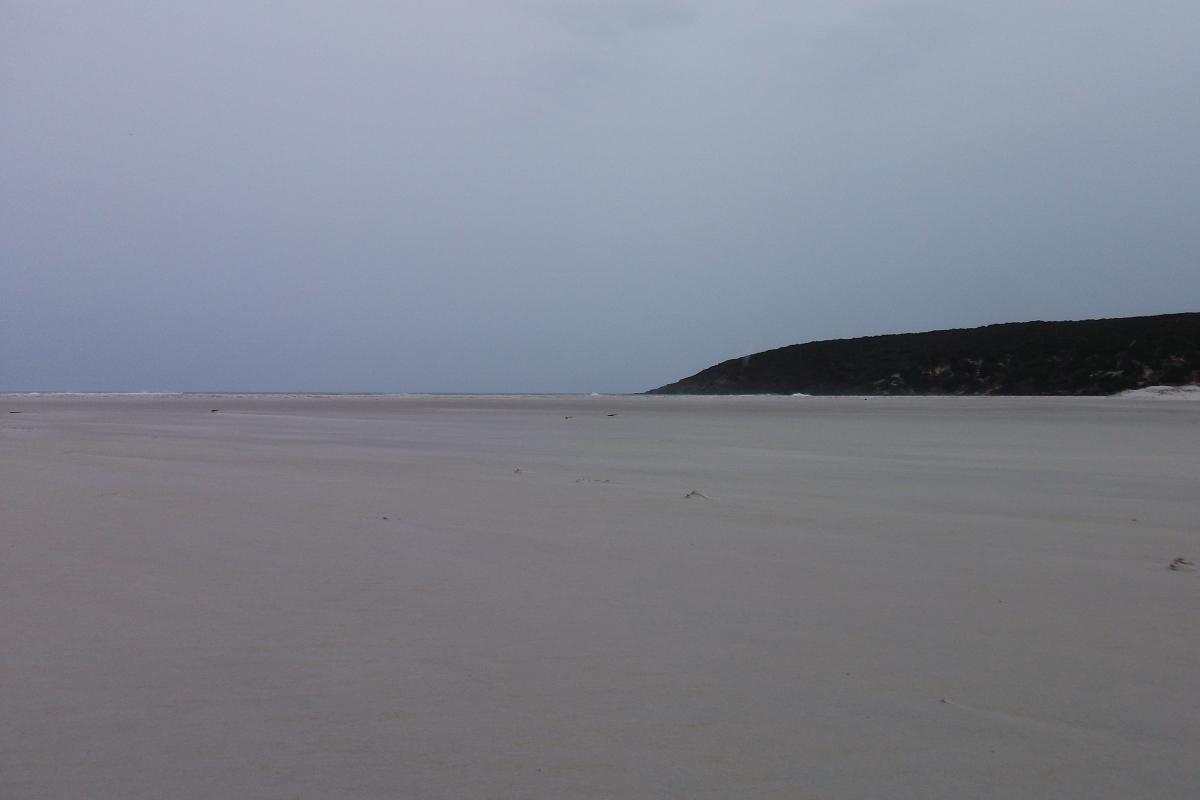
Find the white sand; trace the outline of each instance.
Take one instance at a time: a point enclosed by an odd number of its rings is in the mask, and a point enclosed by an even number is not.
[[[1157,385],[1139,389],[1129,390],[1119,393],[1118,398],[1146,399],[1191,400],[1193,401],[1200,400],[1200,385],[1187,385],[1179,386]]]
[[[32,798],[765,798],[817,800],[836,798],[1194,798],[1200,796],[1200,572],[1166,569],[1177,555],[1200,562],[1200,406],[1135,400],[724,398],[0,398],[0,798]]]

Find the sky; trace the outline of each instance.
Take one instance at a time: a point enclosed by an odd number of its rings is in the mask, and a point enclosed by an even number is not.
[[[1200,310],[1200,5],[1193,0],[956,0],[382,0],[378,2],[0,0],[0,391],[634,392],[665,384],[728,358],[803,341],[1037,319],[1074,319]]]

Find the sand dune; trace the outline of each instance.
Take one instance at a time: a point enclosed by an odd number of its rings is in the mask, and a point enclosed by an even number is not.
[[[1120,393],[1120,398],[1147,399],[1194,400],[1200,400],[1200,386],[1195,385],[1173,386],[1165,386],[1161,385],[1147,387],[1140,389],[1130,390]]]
[[[0,798],[813,798],[1195,798],[1200,792],[1200,573],[1172,559],[1200,562],[1200,408],[1138,399],[514,398],[1,397],[0,436]]]

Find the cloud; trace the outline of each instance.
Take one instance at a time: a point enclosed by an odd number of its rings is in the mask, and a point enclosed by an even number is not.
[[[694,4],[677,0],[553,0],[549,2],[539,0],[528,5],[530,10],[575,35],[587,39],[614,40],[631,34],[644,33],[685,26],[697,20],[698,11]]]
[[[875,85],[888,82],[923,65],[938,51],[968,36],[970,19],[967,12],[944,3],[920,2],[889,2],[859,13],[856,18],[833,26],[815,39],[809,52],[809,67],[835,88],[850,91],[860,91]]]
[[[595,104],[639,83],[652,68],[655,52],[653,36],[689,28],[699,19],[699,10],[694,3],[677,0],[532,0],[523,6],[531,17],[547,25],[551,33],[541,55],[528,71],[527,86],[538,96],[550,99],[556,106],[578,110],[593,109]]]

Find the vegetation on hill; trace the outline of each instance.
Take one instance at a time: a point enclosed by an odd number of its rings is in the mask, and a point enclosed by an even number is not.
[[[942,395],[1102,395],[1149,386],[1200,383],[1200,312],[1154,316],[1077,321],[1008,323],[982,327],[823,341],[798,344],[725,361],[680,381],[649,391],[653,394],[689,394]]]

